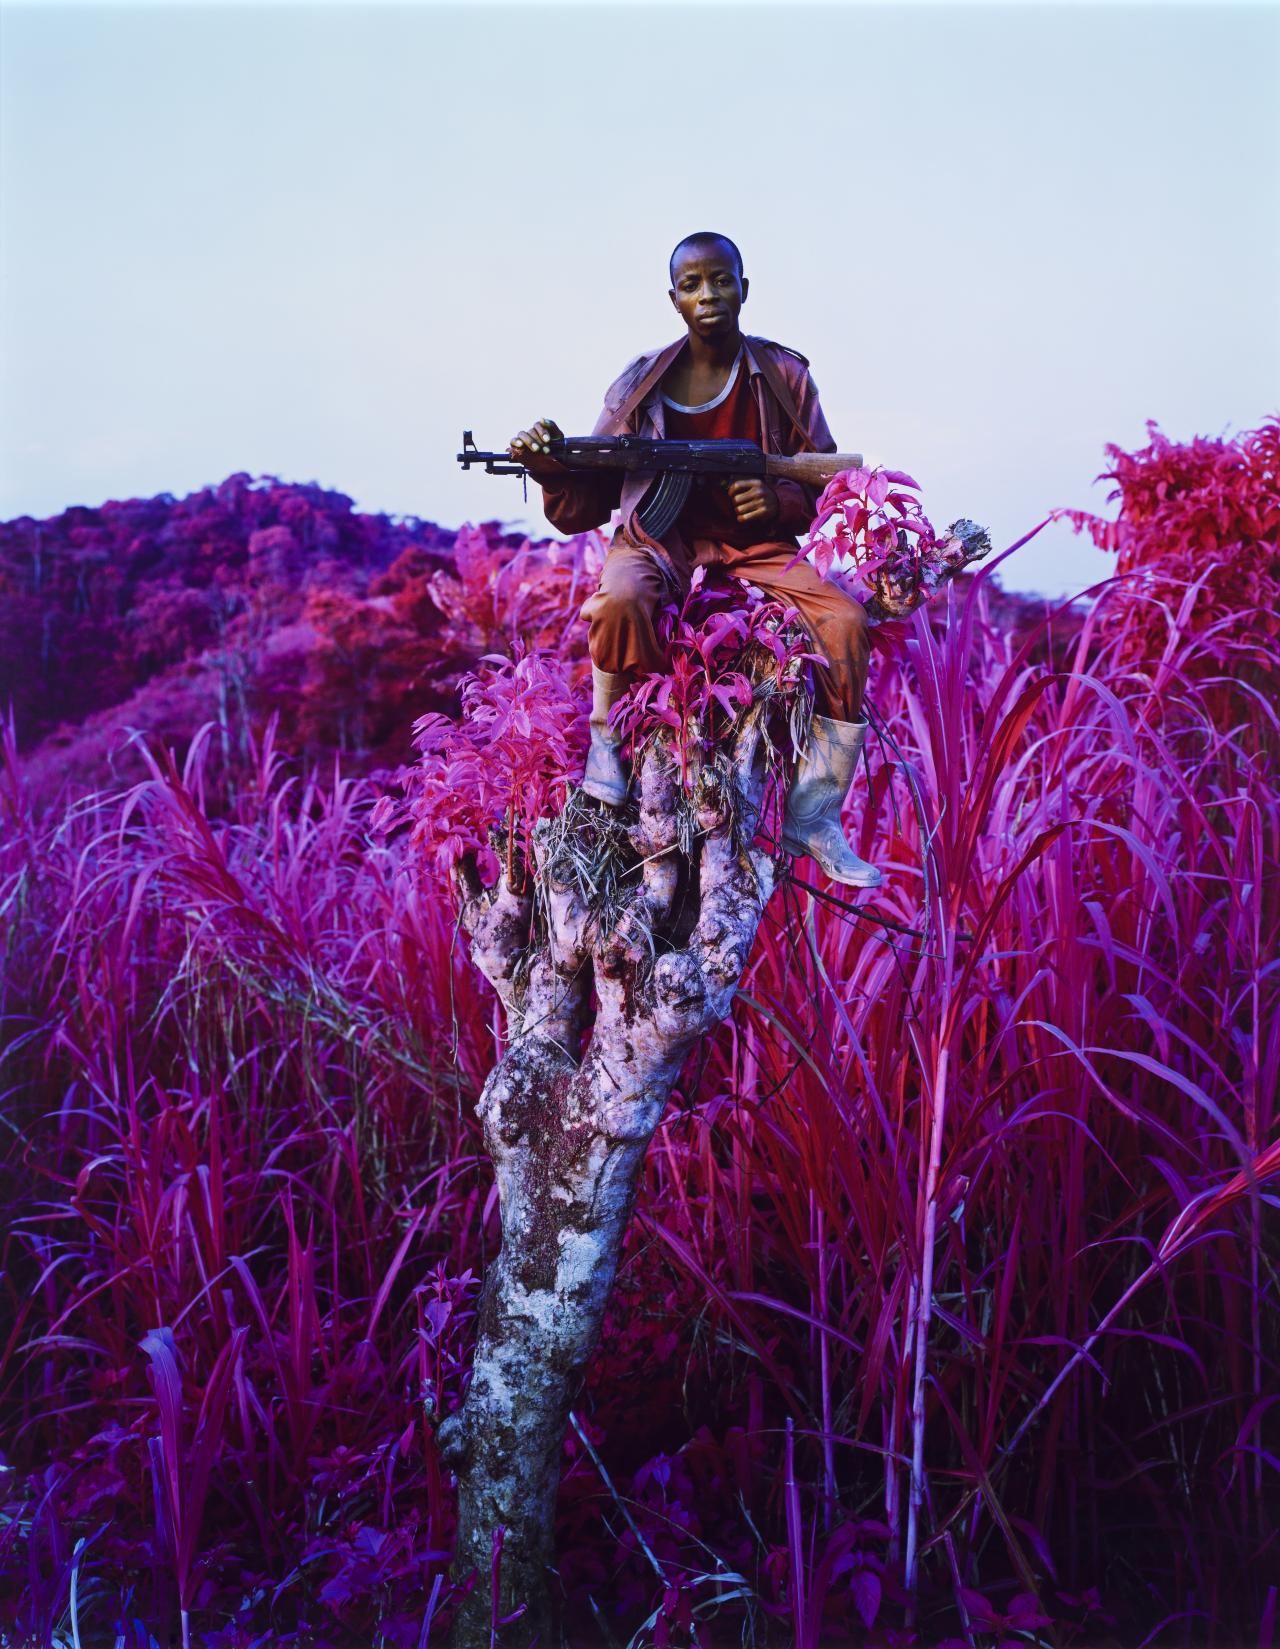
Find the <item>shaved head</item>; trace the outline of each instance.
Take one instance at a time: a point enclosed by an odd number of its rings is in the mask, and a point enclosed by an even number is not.
[[[669,262],[669,277],[674,282],[676,264],[680,254],[689,249],[703,250],[718,246],[727,250],[731,255],[739,277],[743,275],[743,266],[741,254],[735,243],[726,236],[717,232],[707,231],[699,231],[687,236],[679,242],[672,252]]]

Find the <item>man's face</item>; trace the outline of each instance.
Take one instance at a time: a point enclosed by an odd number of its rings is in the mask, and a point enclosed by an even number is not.
[[[738,274],[736,262],[728,248],[719,242],[707,242],[682,249],[676,258],[673,285],[669,293],[672,302],[691,332],[709,341],[736,333],[738,313],[748,293],[748,280]]]

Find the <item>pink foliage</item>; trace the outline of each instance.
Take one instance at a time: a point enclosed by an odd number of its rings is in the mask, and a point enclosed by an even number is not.
[[[449,570],[441,569],[431,577],[431,593],[436,606],[449,618],[454,649],[464,654],[473,648],[486,653],[521,638],[530,649],[561,653],[581,650],[580,627],[574,623],[577,608],[596,586],[606,548],[599,532],[582,533],[564,541],[535,543],[526,538],[516,547],[499,554],[492,534],[465,524],[458,532]]]
[[[824,579],[838,562],[844,584],[863,601],[873,621],[904,618],[960,570],[989,553],[991,546],[985,531],[969,520],[958,520],[939,537],[915,496],[920,485],[903,471],[863,468],[836,474],[821,493],[815,518],[801,554],[809,554]]]
[[[1231,439],[1198,437],[1181,444],[1162,434],[1155,420],[1147,420],[1149,445],[1131,453],[1109,443],[1106,450],[1113,464],[1096,479],[1115,482],[1106,498],[1122,502],[1114,521],[1085,511],[1062,509],[1053,513],[1089,535],[1097,546],[1115,552],[1120,583],[1106,605],[1108,626],[1125,630],[1130,657],[1150,657],[1172,611],[1194,611],[1202,661],[1193,668],[1250,666],[1272,675],[1280,649],[1280,419]]]
[[[492,874],[497,872],[491,844],[501,829],[510,874],[517,856],[526,864],[532,826],[543,813],[560,809],[570,777],[580,774],[585,757],[589,706],[570,687],[567,667],[552,656],[526,652],[518,641],[513,658],[490,654],[463,684],[461,720],[430,713],[416,721],[414,742],[422,757],[412,776],[407,813],[412,822],[411,842],[434,868],[444,869],[466,852],[478,852]],[[375,828],[389,828],[402,811],[390,797],[383,798],[373,819]]]
[[[705,751],[718,747],[731,727],[762,690],[786,713],[796,707],[810,691],[806,665],[822,656],[811,652],[796,610],[765,598],[759,590],[730,581],[707,580],[705,567],[697,567],[681,607],[666,606],[654,626],[670,657],[670,669],[639,678],[611,710],[610,720],[636,752],[661,729],[671,737],[685,783],[698,770]]]

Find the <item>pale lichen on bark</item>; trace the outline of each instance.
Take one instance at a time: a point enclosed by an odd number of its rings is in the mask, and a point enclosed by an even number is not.
[[[753,843],[763,792],[766,701],[758,700],[737,722],[725,750],[707,757],[686,787],[666,736],[651,740],[636,758],[634,823],[572,791],[562,815],[537,823],[528,874],[482,889],[472,861],[462,861],[455,878],[474,960],[496,990],[509,1020],[506,1052],[487,1080],[476,1109],[497,1177],[503,1241],[482,1288],[472,1375],[462,1406],[439,1424],[440,1457],[457,1478],[459,1522],[453,1576],[479,1575],[453,1619],[452,1649],[490,1644],[490,1561],[493,1530],[503,1527],[499,1613],[524,1612],[496,1638],[502,1644],[552,1649],[555,1609],[548,1581],[562,1446],[575,1389],[598,1338],[645,1154],[688,1052],[730,1009],[775,879],[772,855]]]

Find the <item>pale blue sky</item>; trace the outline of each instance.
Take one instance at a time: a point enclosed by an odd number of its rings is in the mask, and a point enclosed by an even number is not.
[[[808,354],[837,441],[916,475],[932,520],[974,516],[1003,548],[1057,505],[1104,508],[1104,443],[1140,444],[1148,416],[1177,438],[1250,429],[1280,407],[1280,11],[1273,6],[775,6],[44,5],[0,9],[0,517],[198,487],[240,469],[341,488],[363,507],[457,523],[499,515],[544,531],[535,489],[524,506],[518,482],[458,472],[454,459],[464,425],[490,447],[542,413],[580,434],[592,425],[604,387],[634,354],[680,334],[666,291],[669,248],[691,229],[721,228],[740,244],[753,287],[741,323]],[[1107,559],[1055,526],[1004,565],[1005,584],[1057,594],[1102,575]]]

